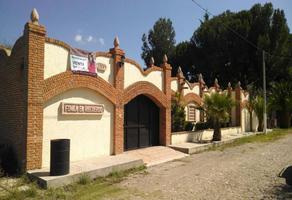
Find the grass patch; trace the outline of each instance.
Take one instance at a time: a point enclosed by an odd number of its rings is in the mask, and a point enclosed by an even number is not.
[[[37,196],[38,192],[37,193],[37,188],[34,186],[30,186],[29,188],[23,191],[24,195],[27,197],[33,198]]]
[[[131,174],[144,172],[146,168],[144,165],[139,167],[126,170],[112,173],[105,177],[99,177],[93,180],[89,176],[85,174],[81,175],[77,182],[66,186],[57,188],[41,189],[34,183],[29,182],[27,176],[23,176],[19,177],[16,184],[10,187],[5,185],[5,194],[1,195],[0,191],[0,199],[7,200],[13,199],[17,200],[30,199],[39,199],[43,200],[62,199],[78,200],[101,199],[107,197],[113,199],[117,199],[121,195],[128,195],[128,193],[124,190],[116,186],[115,184],[123,180],[123,179]]]
[[[83,185],[89,184],[91,182],[91,178],[87,175],[86,174],[82,174],[79,178],[77,182],[78,184]]]
[[[24,188],[18,187],[13,187],[6,190],[6,195],[1,196],[1,199],[6,200],[12,200],[10,199],[18,200],[29,199],[33,199],[38,196],[38,192],[39,188],[33,184],[28,184],[30,185],[21,186]]]
[[[224,144],[220,146],[213,146],[208,149],[210,151],[219,150],[223,151],[224,149],[241,145],[249,143],[261,143],[272,142],[282,138],[287,135],[292,133],[292,129],[276,129],[266,134],[262,134],[262,133],[245,137],[239,138],[230,143]]]
[[[128,175],[143,171],[147,168],[146,167],[145,165],[141,165],[140,167],[130,169],[122,171],[115,171],[109,174],[106,178],[108,182],[113,183],[117,183],[122,181],[124,177],[127,177]]]

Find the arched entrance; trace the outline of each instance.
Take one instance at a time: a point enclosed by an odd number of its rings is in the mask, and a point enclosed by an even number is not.
[[[154,103],[147,97],[143,95],[139,95],[133,99],[125,105],[124,122],[124,149],[129,150],[158,145],[159,143],[159,107]]]

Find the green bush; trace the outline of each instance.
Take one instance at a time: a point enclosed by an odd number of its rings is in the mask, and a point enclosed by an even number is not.
[[[180,104],[179,95],[180,94],[176,94],[176,98],[172,101],[171,108],[171,131],[174,132],[180,131],[184,131],[185,125],[185,113],[184,106]]]
[[[187,121],[186,123],[185,121],[184,130],[187,131],[192,131],[194,126],[193,122]]]
[[[197,124],[196,122],[195,129],[196,130],[203,130],[211,128],[210,123],[211,122],[198,122]]]

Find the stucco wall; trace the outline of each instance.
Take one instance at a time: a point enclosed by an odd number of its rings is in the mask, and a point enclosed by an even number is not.
[[[45,47],[44,66],[44,79],[45,79],[58,74],[66,71],[68,66],[69,66],[69,51],[63,47],[62,46],[54,45],[56,44],[45,43]]]
[[[242,131],[245,132],[250,132],[250,119],[248,110],[245,108],[244,107],[241,111],[241,121]]]
[[[145,81],[149,82],[153,84],[162,91],[163,91],[163,72],[161,71],[153,71],[146,75],[143,75],[139,69],[135,66],[134,65],[129,63],[125,63],[124,66],[124,88],[126,88],[131,85],[139,81]]]
[[[249,97],[249,94],[244,94],[244,91],[241,91],[241,101],[248,101]]]
[[[107,66],[105,71],[103,72],[97,70],[97,75],[104,79],[106,81],[113,85],[114,79],[114,74],[113,59],[111,58],[99,56],[100,57],[96,57],[96,63],[101,63],[106,65]]]
[[[243,131],[246,132],[253,132],[257,131],[258,125],[258,120],[256,115],[254,111],[252,113],[252,130],[250,127],[250,114],[246,108],[241,110],[243,111],[241,112],[242,116],[241,116]]]
[[[68,49],[58,45],[49,43],[45,43],[45,48],[44,69],[44,79],[45,79],[63,72],[70,68],[70,54],[68,50]],[[113,84],[114,75],[113,72],[113,59],[107,57],[99,56],[97,57],[96,58],[96,63],[101,63],[106,65],[106,69],[104,72],[97,70],[97,75],[104,79],[106,81],[112,84]]]
[[[198,95],[199,95],[199,90],[200,92],[199,85],[196,85],[191,89],[187,83],[186,83],[182,86],[187,88],[185,89],[184,90],[184,95],[187,95],[189,93],[194,93]]]
[[[50,140],[62,138],[67,138],[71,140],[70,155],[70,160],[73,161],[104,155],[111,155],[113,150],[113,105],[104,97],[88,89],[73,89],[75,90],[70,90],[49,100],[44,106],[43,137],[42,167],[49,166],[50,154]],[[60,114],[59,107],[61,102],[72,103],[99,104],[104,104],[105,109],[103,116],[63,116]]]
[[[213,129],[208,129],[206,130],[202,130],[193,132],[189,132],[185,131],[185,132],[172,133],[172,139],[171,137],[172,144],[177,144],[187,142],[196,142],[202,140],[211,140],[213,135]],[[239,127],[232,127],[228,128],[222,128],[221,131],[222,136],[238,134],[241,133],[241,128]]]
[[[171,90],[173,90],[175,92],[179,91],[178,90],[178,80],[172,80],[171,83]]]
[[[259,124],[258,119],[255,112],[253,110],[253,114],[252,119],[253,120],[252,125],[252,131],[257,131],[258,127]]]

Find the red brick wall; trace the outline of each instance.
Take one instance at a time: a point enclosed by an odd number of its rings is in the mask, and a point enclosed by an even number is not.
[[[27,74],[27,118],[26,141],[26,168],[29,169],[41,168],[42,156],[43,125],[43,91],[44,69],[44,50],[46,30],[43,26],[30,23],[27,23],[25,26],[24,35],[26,43],[26,50],[27,54],[25,58],[25,62]]]
[[[45,28],[41,26],[30,23],[26,23],[23,36],[15,43],[11,56],[9,57],[2,55],[0,62],[0,81],[1,79],[0,90],[1,95],[0,98],[0,141],[3,142],[12,144],[17,156],[19,168],[22,170],[37,168],[41,167],[42,145],[43,101],[43,74],[44,56]]]
[[[124,67],[122,61],[122,57],[126,56],[125,55],[124,51],[118,47],[118,45],[113,48],[110,51],[113,57],[114,61],[113,63],[114,67],[114,87],[116,90],[116,98],[117,100],[115,105],[114,106],[114,135],[113,139],[114,149],[114,154],[119,154],[123,152],[124,150],[124,109],[123,100],[124,80]]]
[[[17,157],[19,168],[21,169],[25,168],[25,139],[26,119],[27,109],[26,111],[27,96],[25,88],[25,84],[27,75],[24,64],[24,57],[26,53],[24,38],[20,37],[16,42],[13,48],[12,54],[8,57],[4,52],[0,53],[0,81],[1,79],[0,90],[0,144],[3,143],[10,144],[12,145]]]
[[[117,92],[115,88],[107,82],[101,78],[100,77],[96,77],[86,76],[78,74],[75,74],[68,70],[68,71],[59,74],[44,80],[43,89],[43,98],[44,102],[45,102],[57,95],[58,95],[71,89],[78,88],[88,88],[104,96],[108,99],[115,105],[117,100]]]
[[[171,73],[172,67],[171,67],[164,58],[164,62],[161,66],[163,70],[164,74],[164,92],[166,96],[167,101],[166,102],[166,107],[160,109],[160,144],[162,145],[166,145],[166,146],[171,144],[171,93],[172,95],[171,86]]]
[[[241,89],[240,84],[238,84],[235,89],[235,93],[236,109],[236,126],[241,126],[241,105],[240,107],[241,101]]]
[[[202,104],[202,100],[200,96],[199,96],[194,93],[188,93],[187,95],[183,96],[183,101],[186,105],[193,101],[194,102],[198,105],[201,105]]]

